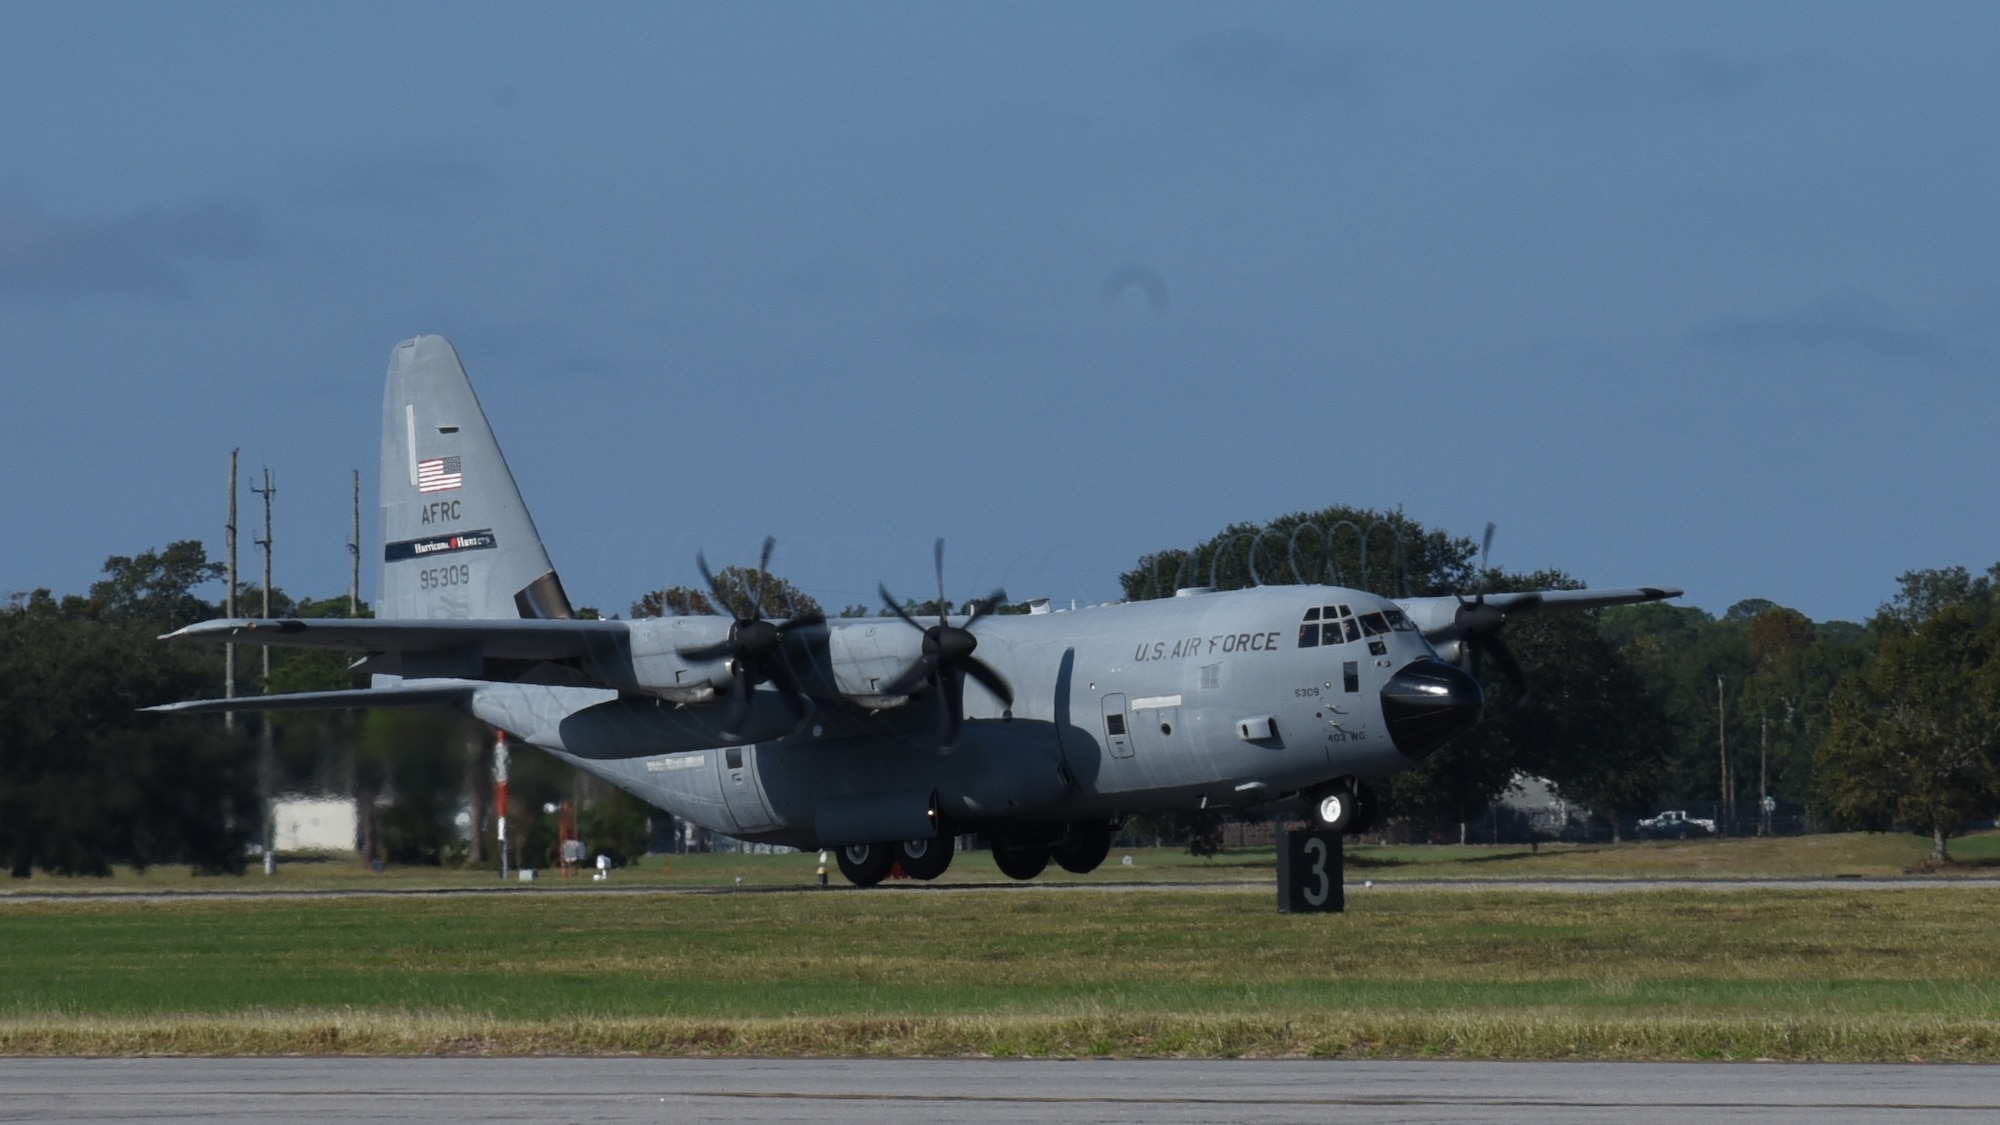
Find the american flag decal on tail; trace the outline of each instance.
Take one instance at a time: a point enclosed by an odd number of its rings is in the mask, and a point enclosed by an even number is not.
[[[461,456],[452,456],[438,459],[418,461],[418,489],[420,493],[427,493],[458,489],[462,487]]]

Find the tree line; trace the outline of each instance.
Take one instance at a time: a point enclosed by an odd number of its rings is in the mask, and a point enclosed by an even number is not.
[[[1462,840],[1522,774],[1545,779],[1562,798],[1592,811],[1606,835],[1661,807],[1712,808],[1738,830],[1755,830],[1758,798],[1770,793],[1783,814],[1820,828],[1921,831],[1943,862],[1951,837],[2000,809],[2000,565],[1980,575],[1954,567],[1901,575],[1890,599],[1867,622],[1817,621],[1768,600],[1742,601],[1720,615],[1665,603],[1523,617],[1507,625],[1505,638],[1531,677],[1527,697],[1487,666],[1488,721],[1382,787],[1380,812],[1413,839]],[[400,712],[239,714],[235,723],[140,713],[151,703],[219,695],[225,664],[219,647],[160,644],[158,635],[223,612],[207,597],[224,572],[193,540],[110,560],[85,595],[17,594],[0,611],[0,852],[12,872],[107,874],[114,865],[184,864],[199,872],[241,872],[262,827],[262,794],[347,794],[357,801],[363,855],[394,863],[487,863],[494,846],[490,731],[468,719]],[[1336,507],[1226,528],[1195,546],[1147,553],[1119,578],[1129,599],[1171,596],[1177,586],[1330,581],[1395,597],[1580,586],[1562,571],[1515,573],[1483,566],[1474,542],[1390,512]],[[526,752],[512,756],[508,816],[515,865],[552,865],[558,842],[549,804],[574,802],[589,846],[621,861],[643,854],[664,814],[547,756]],[[274,648],[268,683],[255,659],[238,660],[237,694],[323,690],[352,686],[343,654]],[[717,573],[728,604],[688,587],[652,591],[633,602],[631,615],[748,611],[755,573],[732,567]],[[1217,815],[1193,810],[1146,820],[1134,830],[1211,849],[1221,837]],[[274,615],[345,617],[347,598],[296,599],[274,588]],[[816,603],[775,575],[763,584],[763,614],[786,617]],[[953,607],[910,602],[919,615]]]

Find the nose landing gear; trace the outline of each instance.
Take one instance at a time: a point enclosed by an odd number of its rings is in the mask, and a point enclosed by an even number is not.
[[[1376,803],[1372,789],[1366,783],[1347,777],[1309,795],[1308,816],[1315,828],[1347,835],[1357,835],[1371,829],[1376,819]]]

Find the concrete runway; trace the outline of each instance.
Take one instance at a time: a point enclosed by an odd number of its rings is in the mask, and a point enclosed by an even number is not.
[[[1860,1122],[1990,1122],[2000,1118],[2000,1066],[1239,1061],[496,1059],[23,1059],[0,1059],[0,1119],[74,1122],[128,1120],[464,1122],[849,1122],[879,1125],[965,1120],[985,1122],[1312,1123],[1338,1122],[1623,1123],[1657,1125],[1755,1120],[1760,1125],[1848,1125]]]

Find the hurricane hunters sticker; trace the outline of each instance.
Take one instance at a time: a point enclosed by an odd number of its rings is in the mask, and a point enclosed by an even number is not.
[[[444,536],[422,538],[388,543],[385,548],[385,561],[392,562],[472,550],[497,548],[497,538],[489,528]]]

